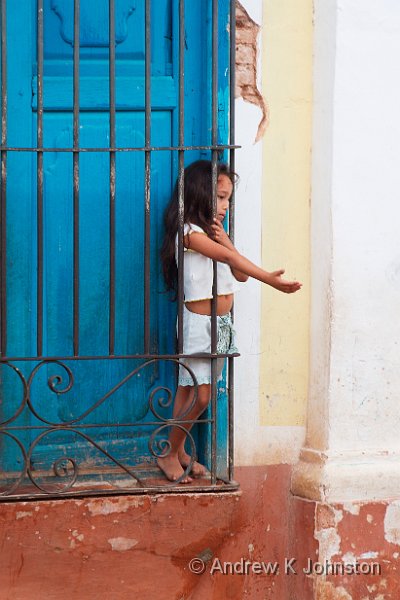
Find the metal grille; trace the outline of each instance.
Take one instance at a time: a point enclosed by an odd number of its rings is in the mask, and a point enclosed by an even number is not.
[[[209,151],[212,157],[213,189],[213,205],[216,210],[217,163],[221,155],[228,155],[231,168],[235,169],[234,110],[235,35],[235,1],[231,0],[229,17],[230,53],[229,143],[218,144],[218,0],[210,0],[212,7],[212,52],[211,145],[185,145],[185,0],[171,0],[178,5],[179,41],[178,146],[152,146],[151,29],[153,7],[150,0],[145,0],[145,66],[144,147],[122,147],[116,145],[116,64],[115,0],[109,0],[109,147],[83,147],[80,143],[80,0],[74,0],[73,45],[73,147],[44,147],[44,118],[43,90],[44,86],[44,15],[43,0],[37,0],[37,126],[35,147],[8,146],[7,0],[1,0],[1,253],[0,356],[2,407],[0,438],[13,446],[17,455],[12,468],[4,468],[0,480],[1,496],[3,500],[43,497],[154,492],[229,490],[237,488],[233,478],[233,401],[234,355],[217,355],[216,302],[212,302],[212,329],[211,354],[191,355],[212,358],[212,391],[209,415],[195,421],[210,431],[209,477],[189,486],[179,486],[180,479],[172,483],[165,480],[151,464],[134,466],[114,455],[111,449],[95,437],[99,428],[106,427],[117,436],[122,431],[145,426],[154,428],[149,440],[149,454],[155,457],[167,449],[166,433],[171,426],[184,429],[185,419],[173,419],[162,411],[172,406],[173,390],[163,386],[153,389],[147,401],[153,418],[145,421],[99,423],[91,419],[97,410],[132,379],[139,376],[148,367],[162,362],[178,364],[183,355],[183,258],[184,172],[185,152],[190,150]],[[73,354],[50,356],[44,352],[43,334],[46,311],[43,295],[45,282],[43,268],[45,235],[43,224],[44,154],[48,152],[73,154]],[[8,351],[8,284],[7,273],[9,254],[7,242],[7,159],[10,153],[36,153],[36,222],[32,226],[37,228],[36,313],[36,354],[31,356],[12,356]],[[91,152],[109,154],[109,250],[108,353],[86,355],[80,351],[80,249],[82,242],[80,235],[80,157]],[[118,174],[116,167],[116,153],[144,153],[144,279],[143,350],[134,354],[116,353],[115,303],[116,283],[116,185]],[[155,354],[151,348],[151,273],[150,260],[152,193],[151,186],[152,156],[158,152],[174,152],[178,154],[179,222],[177,353]],[[32,390],[45,370],[47,391],[55,400],[70,391],[75,383],[74,365],[86,361],[90,364],[100,361],[137,361],[136,365],[117,383],[75,418],[56,420],[39,412],[32,401]],[[49,456],[50,468],[37,471],[32,464],[32,457],[42,441],[54,434],[83,441],[108,460],[108,468],[96,469],[82,462],[68,451],[74,444],[65,442],[66,453],[53,461]],[[218,445],[216,357],[228,356],[227,390],[228,404],[227,417],[226,472],[220,474],[217,463]],[[7,385],[3,386],[6,370],[22,394],[14,408],[8,413]],[[191,432],[186,432],[191,449],[191,462],[184,474],[188,473],[195,458],[195,444]],[[229,233],[232,240],[234,232],[234,202],[233,198],[229,214]],[[217,297],[217,277],[214,263],[213,297]]]

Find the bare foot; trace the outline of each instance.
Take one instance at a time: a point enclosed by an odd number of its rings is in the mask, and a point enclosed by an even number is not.
[[[206,477],[206,469],[203,465],[196,461],[194,461],[191,468],[191,475],[196,478]],[[179,452],[179,460],[180,464],[183,468],[187,468],[190,464],[191,458],[186,452]]]
[[[169,455],[165,457],[159,457],[157,460],[157,464],[168,480],[173,482],[176,481],[183,475],[184,471],[178,458],[177,455]],[[187,475],[178,483],[192,483],[192,478]]]

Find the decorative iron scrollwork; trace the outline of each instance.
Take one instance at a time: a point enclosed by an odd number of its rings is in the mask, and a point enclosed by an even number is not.
[[[21,371],[16,366],[11,363],[6,362],[0,364],[5,366],[11,369],[15,373],[16,373],[22,385],[23,391],[21,402],[17,409],[12,416],[1,421],[0,422],[0,427],[4,427],[4,426],[9,424],[16,420],[18,416],[22,413],[27,403],[28,399],[28,386],[25,378]],[[5,411],[7,407],[4,401],[2,404],[2,410]]]
[[[71,367],[60,360],[45,359],[35,365],[28,378],[13,363],[2,362],[16,374],[22,386],[22,397],[13,414],[4,419],[0,424],[0,434],[17,445],[20,454],[17,463],[21,465],[18,469],[4,469],[3,483],[0,492],[1,496],[15,495],[21,487],[29,491],[20,491],[19,497],[39,495],[61,496],[72,493],[85,467],[85,461],[79,454],[80,449],[74,440],[74,436],[82,440],[120,473],[132,480],[134,486],[142,488],[146,486],[145,478],[137,467],[133,468],[126,464],[105,447],[104,440],[99,442],[89,431],[107,427],[112,431],[122,427],[130,429],[137,426],[154,428],[149,437],[148,444],[150,455],[156,459],[169,453],[170,447],[166,432],[173,426],[183,431],[189,443],[190,461],[183,474],[176,481],[166,483],[162,477],[160,487],[177,485],[189,473],[196,458],[195,442],[188,428],[189,422],[184,419],[193,407],[197,396],[197,383],[194,373],[177,358],[160,359],[152,358],[132,370],[78,416],[62,423],[48,418],[35,406],[32,398],[33,386],[39,372],[45,367],[50,370],[56,366],[65,373],[46,374],[46,385],[55,399],[72,391],[76,381]],[[148,410],[156,420],[129,423],[113,422],[100,424],[86,421],[87,416],[91,415],[130,380],[151,364],[161,360],[184,367],[192,378],[195,389],[191,403],[184,414],[175,419],[170,416],[174,398],[174,391],[166,386],[159,386],[153,389],[147,398]],[[52,467],[44,470],[35,468],[35,454],[45,439],[48,454],[64,447],[76,447],[76,453],[69,451],[54,459],[47,455]],[[56,437],[56,442],[47,444],[52,435]],[[57,440],[57,436],[63,436],[68,442]],[[116,489],[120,492],[121,488],[118,484]],[[108,482],[108,490],[113,483]],[[9,448],[8,455],[12,454]],[[36,492],[32,491],[32,485]]]

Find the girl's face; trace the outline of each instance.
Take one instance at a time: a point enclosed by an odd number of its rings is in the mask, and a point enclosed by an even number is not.
[[[218,176],[217,185],[217,219],[222,222],[224,219],[227,211],[229,207],[229,202],[232,194],[233,188],[232,182],[228,176],[224,174]]]

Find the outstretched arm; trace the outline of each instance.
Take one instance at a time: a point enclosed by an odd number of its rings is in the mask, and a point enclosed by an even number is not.
[[[273,272],[268,272],[253,263],[236,251],[226,247],[221,244],[210,239],[209,237],[199,233],[194,232],[185,236],[184,241],[185,246],[214,260],[228,264],[232,268],[246,275],[254,278],[276,289],[285,293],[292,293],[298,291],[302,285],[299,281],[287,281],[281,278],[285,270],[281,269]]]
[[[212,231],[212,239],[216,242],[233,251],[237,253],[237,251],[225,230],[224,229],[222,224],[219,220],[215,218],[213,223],[211,227]],[[236,280],[242,282],[246,282],[249,276],[246,274],[235,268],[231,267],[232,273]]]

